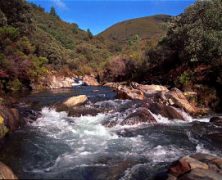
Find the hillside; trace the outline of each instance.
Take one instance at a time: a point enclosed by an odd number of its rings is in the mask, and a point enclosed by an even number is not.
[[[65,65],[67,64],[70,68],[82,73],[89,73],[89,71],[95,71],[99,70],[101,62],[105,61],[111,55],[108,50],[105,43],[101,39],[94,37],[88,32],[81,30],[78,25],[74,23],[70,24],[63,21],[58,17],[44,12],[44,10],[32,4],[32,12],[36,26],[36,31],[30,37],[38,48],[40,54],[42,54],[48,58],[51,63],[56,65],[60,64]],[[83,64],[86,66],[81,66],[78,64]]]
[[[107,29],[98,35],[106,39],[113,41],[123,42],[127,41],[137,35],[143,40],[148,40],[157,37],[157,38],[162,36],[166,34],[167,29],[165,24],[170,18],[170,16],[166,15],[157,15],[155,16],[151,16],[133,19],[124,21],[116,24]]]
[[[23,0],[11,0],[6,2],[0,1],[0,60],[0,89],[7,90],[18,90],[22,88],[30,88],[30,84],[38,82],[39,78],[50,72],[83,74],[99,72],[111,55],[104,41],[100,38],[94,37],[89,31],[87,32],[80,29],[77,24],[66,23],[60,19],[55,10],[49,13],[45,12],[44,9],[34,4],[30,4]]]

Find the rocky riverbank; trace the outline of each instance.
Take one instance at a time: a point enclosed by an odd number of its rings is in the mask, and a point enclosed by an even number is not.
[[[154,103],[163,104],[161,105],[171,106],[183,109],[185,111],[190,114],[194,116],[203,115],[208,113],[211,111],[207,108],[201,108],[197,107],[189,102],[186,96],[195,95],[195,92],[183,92],[176,88],[174,88],[168,89],[167,87],[159,85],[144,85],[133,82],[127,85],[124,83],[107,83],[103,85],[106,86],[113,88],[116,92],[117,90],[118,97],[124,99],[135,99],[144,101],[148,101]]]

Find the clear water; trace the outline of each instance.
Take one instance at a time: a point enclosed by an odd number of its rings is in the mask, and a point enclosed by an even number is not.
[[[221,155],[221,151],[222,145],[211,140],[207,136],[212,132],[222,131],[218,127],[214,127],[207,122],[210,118],[197,119],[193,119],[184,113],[188,122],[185,123],[179,120],[173,121],[162,117],[158,115],[154,115],[159,122],[156,124],[140,124],[132,126],[123,126],[117,125],[109,129],[101,124],[107,121],[116,121],[121,122],[127,114],[134,112],[136,108],[140,106],[139,102],[127,100],[121,100],[115,99],[116,94],[111,89],[102,87],[75,87],[74,89],[40,92],[31,94],[25,97],[21,98],[21,102],[28,104],[36,110],[41,109],[41,116],[33,123],[22,128],[8,138],[0,154],[0,160],[9,165],[19,178],[58,179],[92,180],[117,179],[153,179],[158,172],[165,171],[167,166],[173,161],[185,155],[197,152],[211,153]],[[63,100],[68,97],[81,94],[86,94],[90,100],[84,107],[98,108],[103,110],[96,115],[86,115],[78,117],[68,117],[67,112],[55,112],[57,111],[49,106]]]

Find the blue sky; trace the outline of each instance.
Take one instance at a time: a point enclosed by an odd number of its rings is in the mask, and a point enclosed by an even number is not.
[[[55,7],[57,12],[62,19],[68,22],[73,23],[73,22],[78,24],[80,28],[85,29],[85,30],[89,28],[94,35],[104,30],[110,26],[118,22],[129,19],[158,14],[178,15],[184,11],[184,9],[195,2],[195,0],[27,0],[41,6],[48,12],[51,6]]]

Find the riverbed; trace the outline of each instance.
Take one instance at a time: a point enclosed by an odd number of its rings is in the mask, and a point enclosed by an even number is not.
[[[21,106],[25,104],[34,110],[41,113],[37,120],[23,127],[8,137],[0,154],[0,160],[10,166],[19,178],[40,179],[64,179],[87,180],[122,179],[154,179],[158,173],[164,172],[169,164],[180,157],[186,155],[198,152],[209,153],[217,155],[222,155],[221,149],[222,145],[213,141],[209,137],[209,133],[222,131],[208,122],[211,117],[206,117],[195,119],[183,112],[187,120],[186,122],[179,120],[171,120],[158,115],[154,115],[158,122],[154,124],[142,123],[134,125],[125,125],[123,126],[118,123],[112,127],[104,126],[105,122],[120,121],[127,115],[132,112],[139,106],[139,102],[131,100],[118,100],[116,94],[112,89],[105,87],[78,86],[73,88],[50,91],[34,92],[30,94],[21,95],[20,100]],[[57,112],[52,105],[61,102],[67,98],[76,95],[85,95],[90,99],[82,108],[88,108],[101,109],[98,113],[68,116],[67,112]]]

